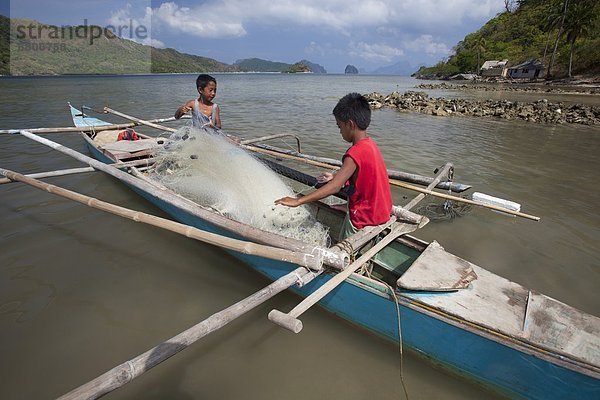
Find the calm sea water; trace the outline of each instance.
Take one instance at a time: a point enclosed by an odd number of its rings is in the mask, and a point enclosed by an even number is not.
[[[262,277],[219,249],[96,211],[19,184],[0,185],[0,399],[54,398],[165,340],[268,284]],[[597,182],[600,148],[600,129],[574,125],[555,126],[486,119],[446,118],[384,110],[374,112],[370,132],[381,148],[389,168],[429,175],[446,161],[454,161],[457,181],[473,185],[475,190],[522,203],[523,211],[543,218],[538,223],[479,209],[453,222],[431,223],[416,236],[440,242],[446,249],[496,273],[590,313],[600,316],[600,245],[600,190]],[[265,317],[271,308],[290,309],[300,300],[287,292],[188,349],[108,397],[116,399],[211,399],[330,399],[401,398],[398,348],[315,307],[303,317],[305,329],[297,336],[272,325]],[[346,149],[330,113],[338,98],[350,91],[387,93],[412,89],[418,82],[405,77],[267,74],[263,75],[217,75],[224,130],[247,137],[286,132],[300,136],[306,153],[336,158]],[[100,109],[105,105],[144,118],[172,115],[177,106],[196,95],[193,75],[118,77],[0,78],[0,128],[70,126],[67,101]],[[404,355],[404,374],[410,399],[490,399],[490,394],[465,380],[452,376],[410,353]],[[80,163],[19,136],[0,136],[0,166],[25,173],[77,167]],[[163,214],[115,180],[98,173],[48,179],[52,183],[141,211]],[[82,140],[75,134],[48,134],[49,138],[85,153]],[[405,204],[414,193],[394,191],[395,204]],[[508,94],[535,101],[541,94]],[[430,95],[470,96],[464,93],[434,92]]]

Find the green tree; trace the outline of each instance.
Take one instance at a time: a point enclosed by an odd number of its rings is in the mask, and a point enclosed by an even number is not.
[[[556,58],[556,54],[558,46],[559,41],[563,34],[565,21],[568,9],[569,0],[564,0],[562,9],[562,13],[560,18],[560,22],[551,58],[546,77],[549,79],[552,77],[552,70]]]
[[[485,45],[486,47],[486,41],[483,35],[479,34],[476,39],[474,43],[475,50],[477,53],[477,65],[476,74],[478,75],[480,74],[481,64],[481,54],[483,54],[486,50]]]
[[[572,78],[572,66],[575,43],[578,38],[586,37],[590,34],[592,27],[598,16],[599,4],[597,0],[571,0],[571,3],[565,19],[564,31],[565,31],[567,41],[570,45],[569,57],[568,76]]]

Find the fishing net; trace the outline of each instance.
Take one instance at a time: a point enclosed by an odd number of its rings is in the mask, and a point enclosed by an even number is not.
[[[437,203],[431,203],[423,205],[417,209],[418,213],[427,217],[431,221],[446,221],[453,220],[454,218],[463,216],[470,212],[472,208],[472,206],[468,204],[460,203],[447,200],[441,204]]]
[[[286,196],[294,196],[293,191],[271,170],[242,149],[229,142],[222,136],[209,134],[191,127],[182,127],[170,137],[177,139],[155,153],[156,162],[150,177],[176,192],[201,204],[212,208],[234,220],[271,232],[312,244],[326,246],[329,240],[328,229],[317,221],[311,214],[308,207],[304,206],[293,208],[274,204],[274,200]]]

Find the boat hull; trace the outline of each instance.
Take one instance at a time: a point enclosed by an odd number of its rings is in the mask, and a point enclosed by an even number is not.
[[[399,333],[396,305],[396,301],[384,290],[368,286],[356,280],[348,279],[318,303],[331,312],[380,336],[398,343],[401,334],[403,344],[451,371],[512,398],[545,399],[575,399],[600,398],[600,380],[593,376],[555,362],[552,354],[534,349],[485,329],[424,307],[409,297],[400,295],[399,300],[401,328]],[[144,191],[131,188],[153,204],[180,222],[211,232],[232,237],[241,238],[228,231],[191,214]],[[273,281],[289,272],[297,266],[287,263],[234,252],[230,253]],[[323,274],[304,287],[292,289],[302,296],[306,296],[331,279],[331,275]],[[86,139],[89,150],[95,158],[106,163],[114,162]]]

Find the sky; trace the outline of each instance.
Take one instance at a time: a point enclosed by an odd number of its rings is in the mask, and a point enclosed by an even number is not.
[[[157,47],[171,47],[181,52],[208,57],[230,64],[240,59],[255,57],[278,62],[294,63],[304,59],[321,65],[330,73],[342,73],[347,64],[351,64],[364,71],[369,72],[398,63],[412,67],[416,70],[419,65],[433,65],[451,54],[453,46],[467,34],[475,31],[491,18],[503,10],[504,0],[176,0],[172,1],[144,0],[117,1],[113,0],[19,0],[1,0],[0,13],[16,18],[27,18],[54,25],[94,24],[106,27],[122,27],[120,36]]]

